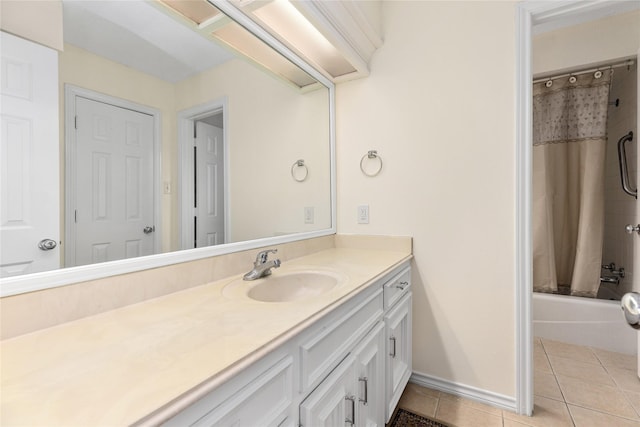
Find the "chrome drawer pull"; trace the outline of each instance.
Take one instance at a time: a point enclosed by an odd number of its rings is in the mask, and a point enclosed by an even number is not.
[[[347,418],[345,418],[345,422],[350,424],[353,427],[355,424],[355,397],[353,396],[345,396],[345,400],[350,401],[351,403],[351,419]]]
[[[403,282],[399,282],[399,284],[395,287],[397,288],[404,291],[409,284],[407,281],[401,281]]]
[[[368,378],[366,377],[361,377],[360,376],[359,381],[364,383],[364,399],[360,398],[359,401],[363,403],[365,406],[368,404]]]
[[[396,356],[396,338],[394,337],[390,337],[389,340],[393,342],[392,351],[388,354],[392,357],[395,358]]]

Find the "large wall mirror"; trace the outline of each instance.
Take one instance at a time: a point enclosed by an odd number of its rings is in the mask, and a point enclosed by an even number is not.
[[[97,1],[63,0],[64,51],[58,53],[58,116],[49,118],[59,124],[59,180],[46,178],[60,197],[43,197],[26,211],[46,211],[56,218],[58,237],[38,233],[28,239],[8,234],[12,219],[23,214],[17,209],[3,209],[2,296],[247,249],[335,233],[334,144],[334,85],[228,2],[186,1]],[[22,256],[25,262],[8,257],[27,247],[55,262],[41,269],[29,254]],[[10,185],[17,180],[3,179],[3,202],[21,200]],[[33,193],[38,173],[31,167],[30,189]],[[3,150],[5,161],[11,156],[11,146]],[[31,161],[42,162],[34,148]],[[18,176],[24,170],[5,168]]]

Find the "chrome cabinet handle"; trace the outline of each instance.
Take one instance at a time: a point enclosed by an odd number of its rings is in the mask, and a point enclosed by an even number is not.
[[[43,250],[44,251],[48,251],[54,249],[57,245],[56,241],[55,241],[51,239],[42,239],[38,244],[39,249]]]
[[[351,419],[345,417],[345,422],[350,424],[352,426],[356,425],[355,424],[355,397],[353,396],[345,396],[345,400],[351,402]]]
[[[399,283],[400,284],[396,285],[396,289],[397,288],[404,291],[405,289],[409,284],[407,281],[401,281],[403,282],[399,282]]]
[[[147,226],[145,227],[144,227],[143,231],[145,234],[149,234],[155,231],[155,226]]]
[[[396,338],[394,337],[390,337],[389,340],[393,343],[392,350],[389,354],[392,358],[395,358],[396,356]]]
[[[635,233],[636,231],[639,235],[640,233],[640,224],[639,224],[635,226],[631,224],[627,224],[625,228],[626,233],[631,234]]]
[[[361,377],[357,380],[364,383],[364,398],[360,398],[359,401],[362,402],[365,407],[368,403],[368,378],[366,377]]]

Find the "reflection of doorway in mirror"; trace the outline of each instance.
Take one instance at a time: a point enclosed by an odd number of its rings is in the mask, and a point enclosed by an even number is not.
[[[179,233],[180,249],[187,249],[217,245],[227,243],[229,222],[228,207],[228,153],[226,129],[227,116],[226,99],[223,98],[178,112],[179,155],[180,159],[178,176],[179,198]]]
[[[73,122],[67,116],[68,151],[66,167],[67,175],[67,203],[66,222],[67,246],[65,266],[76,266],[156,254],[155,160],[154,136],[155,132],[154,116],[146,112],[137,111],[130,105],[116,105],[118,100],[91,99],[91,93],[71,95],[65,100],[72,105]]]
[[[194,227],[195,247],[210,246],[225,243],[224,222],[224,151],[223,114],[219,113],[199,119],[194,124],[195,128],[194,155],[195,180],[194,197],[195,202]]]

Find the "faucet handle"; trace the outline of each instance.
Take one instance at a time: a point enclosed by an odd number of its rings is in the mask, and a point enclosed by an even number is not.
[[[277,249],[269,249],[267,250],[261,251],[257,254],[255,263],[257,264],[261,264],[266,263],[268,256],[269,253],[277,253]]]

